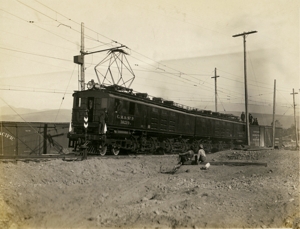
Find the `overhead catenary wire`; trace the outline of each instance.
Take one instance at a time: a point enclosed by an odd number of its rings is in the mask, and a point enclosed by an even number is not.
[[[72,73],[70,77],[64,93],[62,99],[58,110],[55,118],[54,122],[56,122],[57,118],[63,102],[66,94],[67,92],[67,90],[69,86],[71,80],[73,76],[73,74],[76,66],[75,64],[72,72]]]
[[[29,8],[30,8],[30,9],[35,11],[52,20],[58,23],[59,23],[58,27],[61,25],[63,25],[80,34],[81,32],[82,31],[76,30],[70,26],[65,24],[66,23],[63,23],[52,17],[32,7],[27,4],[24,3],[19,0],[15,0],[18,2]],[[85,35],[86,38],[94,40],[96,40],[87,35]],[[33,24],[34,24],[34,21],[28,21]],[[36,25],[34,25],[40,28],[42,28]]]
[[[191,75],[193,74],[187,74],[183,72],[173,69],[174,70],[178,72],[173,73],[173,75],[177,81],[178,78],[183,78],[182,76]],[[119,43],[115,41],[114,40],[109,38],[105,36],[108,40],[109,39],[113,42]],[[183,80],[190,83],[193,83],[193,81],[192,81],[188,79],[189,80]],[[223,91],[220,90],[220,93],[225,93],[227,92]],[[78,23],[74,21],[72,21],[74,20],[68,19],[75,23]],[[92,30],[90,30],[96,33],[97,34],[102,35],[98,33]],[[57,11],[53,10],[54,12],[58,13]],[[50,20],[56,19],[52,17],[52,19]],[[65,15],[59,14],[63,16]],[[38,1],[35,2],[39,2],[41,4],[40,2]],[[47,6],[43,4],[42,4],[42,5]],[[179,77],[177,76],[181,76],[182,77]],[[226,90],[226,88],[223,88],[224,89]],[[52,9],[49,7],[48,7],[48,8]],[[166,67],[168,68],[167,65]],[[223,89],[221,88],[221,86],[220,89]],[[80,24],[79,22],[78,24]],[[96,38],[95,40],[97,40]],[[158,61],[157,63],[159,63]],[[171,74],[172,76],[172,73]],[[207,87],[206,88],[207,90]]]
[[[65,38],[66,37],[61,36],[46,29],[41,27],[42,26],[35,25],[37,24],[33,21],[31,21],[25,20],[25,19],[18,16],[14,14],[9,12],[2,9],[0,9],[1,10],[11,15],[12,15],[21,20],[24,22],[29,23],[34,26],[49,33],[51,33],[51,34],[61,38],[62,39],[72,43],[76,45],[77,45],[77,43]]]
[[[81,23],[76,22],[70,18],[65,16],[65,15],[62,14],[46,5],[40,2],[41,1],[33,0],[40,4],[49,9],[64,17],[69,20],[77,24],[77,25],[81,25]],[[114,41],[106,36],[99,33],[87,27],[85,28],[93,32],[94,32],[98,35],[100,35],[105,38],[111,40],[113,43]],[[105,42],[102,42],[97,39],[95,39],[95,41],[105,44]]]
[[[19,1],[20,0],[17,0],[17,1],[26,6],[32,9],[33,10],[34,10],[51,19],[55,21],[59,21],[58,20],[43,13],[38,10],[34,9],[36,8],[31,7],[28,5]],[[54,10],[44,4],[43,4],[38,1],[35,1],[41,4],[49,9],[50,9],[55,12],[63,16],[69,20],[71,20],[71,19],[67,17],[62,14],[61,14]],[[170,69],[177,71],[177,73],[172,73],[175,74],[180,74],[179,76],[181,77],[183,75],[188,75],[190,74],[183,73],[179,71],[172,68],[167,67]],[[184,78],[184,80],[191,81],[189,80],[188,80]],[[80,24],[80,23],[75,22],[75,23]],[[109,40],[113,41],[112,39]],[[156,62],[156,63],[160,64],[157,62]],[[74,22],[73,19],[72,21]],[[114,42],[116,42],[115,40]],[[164,66],[166,66],[165,64]],[[198,78],[197,80],[199,80]]]
[[[40,54],[28,52],[29,51],[18,50],[9,48],[1,47],[0,45],[0,49],[12,51],[26,54],[37,56],[48,58],[60,60],[65,61],[71,62],[71,60],[61,58],[50,56]]]

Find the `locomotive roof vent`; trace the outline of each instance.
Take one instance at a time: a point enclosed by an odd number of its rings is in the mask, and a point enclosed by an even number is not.
[[[162,101],[162,98],[158,97],[153,97],[152,101],[153,100],[155,102],[162,103],[163,99]]]
[[[203,114],[211,115],[212,113],[212,111],[208,110],[203,110]]]
[[[216,116],[220,116],[222,115],[218,112],[212,112],[212,115]]]
[[[174,101],[164,101],[164,104],[169,106],[173,106],[174,105]]]
[[[148,94],[146,93],[136,93],[136,96],[140,98],[147,98],[148,96]]]
[[[125,87],[115,84],[114,85],[106,86],[107,89],[113,91],[125,92],[132,93],[133,89],[132,89]]]

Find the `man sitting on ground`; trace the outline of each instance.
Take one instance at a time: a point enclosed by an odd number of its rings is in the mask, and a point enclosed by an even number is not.
[[[174,167],[174,170],[176,170],[182,165],[186,162],[189,161],[193,160],[194,156],[194,151],[191,149],[189,150],[188,151],[183,153],[179,153],[179,160],[178,164]]]
[[[205,152],[203,148],[203,146],[201,143],[199,146],[198,154],[196,156],[196,161],[198,165],[198,162],[205,162],[206,160],[206,156]]]

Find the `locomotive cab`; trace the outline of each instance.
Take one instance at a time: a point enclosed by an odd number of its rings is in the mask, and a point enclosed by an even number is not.
[[[80,147],[85,144],[86,148],[93,145],[93,151],[88,153],[101,154],[106,153],[105,146],[105,137],[107,129],[108,117],[108,95],[101,90],[95,91],[89,90],[84,91],[76,92],[73,95],[72,123],[72,132],[70,132],[68,136],[69,140],[69,147],[74,147],[75,151]],[[84,126],[85,120],[87,125]],[[97,142],[96,146],[95,146],[94,142]]]

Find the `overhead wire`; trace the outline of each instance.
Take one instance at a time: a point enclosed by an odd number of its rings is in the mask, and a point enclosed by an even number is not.
[[[18,34],[10,33],[12,32],[3,31],[1,32],[12,34],[10,35],[18,36],[24,38],[28,40],[30,40],[41,43],[52,46],[60,48],[67,49],[71,51],[76,51],[78,50],[71,49],[67,47],[63,46],[55,45],[57,44],[52,44],[42,41],[43,40],[34,39],[24,36]]]
[[[26,51],[19,50],[13,49],[2,47],[0,45],[0,49],[12,51],[26,54],[37,56],[48,58],[60,60],[71,62],[70,60],[56,57],[49,56],[40,54],[33,53]]]
[[[191,75],[184,73],[173,68],[167,67],[169,66],[163,65],[166,67],[172,70],[176,71],[176,73],[173,73],[174,76],[178,74],[179,74],[179,77],[186,81],[188,81],[192,82],[192,81],[181,76],[187,75],[191,77],[192,76]],[[51,19],[55,21],[59,21],[58,20],[45,14],[34,8],[27,5],[28,4],[23,3],[18,0],[17,1],[26,6],[32,9]],[[35,2],[37,2],[45,7],[46,7],[66,18],[69,20],[72,20],[74,23],[79,24],[81,23],[78,23],[58,12],[49,7],[44,4],[43,4],[38,1]],[[120,43],[111,39],[107,37],[105,37],[116,43]],[[160,64],[161,63],[154,61],[158,64]],[[197,80],[200,80],[193,77],[191,78],[193,78]],[[97,34],[102,35],[100,34],[96,32]],[[137,53],[141,55],[140,53],[136,52]],[[142,56],[146,57],[143,55],[142,55]],[[203,85],[205,83],[204,81]],[[150,59],[149,57],[148,59]]]
[[[61,108],[63,102],[66,94],[67,92],[67,90],[68,88],[73,75],[76,65],[75,64],[72,72],[72,73],[70,77],[64,93],[62,98],[61,103],[57,112],[54,122],[56,122],[57,118]]]
[[[28,23],[30,23],[30,21],[28,21],[18,16],[7,11],[0,8],[0,10],[15,17],[19,19]]]
[[[24,61],[28,61],[38,63],[43,65],[47,65],[53,67],[63,69],[69,69],[69,68],[62,66],[61,66],[50,64],[47,62],[42,62],[26,58],[18,56],[5,53],[6,56],[10,56],[15,58],[22,59]],[[18,75],[16,76],[11,76],[5,77],[1,77],[0,80],[7,79],[17,78],[22,77],[29,77],[33,75]],[[0,52],[0,53],[4,53],[5,52]]]
[[[37,90],[33,88],[32,90],[26,89],[28,90],[20,89],[5,88],[1,88],[0,86],[0,90],[13,91],[21,91],[32,92],[47,93],[62,94],[72,94],[72,92],[62,92],[54,90],[52,91],[46,91],[39,89]]]
[[[218,94],[217,95],[218,101],[220,101],[223,108],[223,111],[226,112],[226,110],[223,104],[221,99],[220,98]]]
[[[61,14],[47,6],[36,0],[35,1],[44,6],[52,10],[58,14],[79,25],[81,24],[79,23],[78,23],[67,17],[66,17],[62,14]],[[176,73],[173,73],[175,77],[179,74],[179,77],[182,78],[181,76],[186,75],[190,75],[192,74],[187,74],[180,71],[176,70],[172,68],[169,69],[171,69],[177,71]],[[87,28],[88,29],[91,31],[95,32],[98,35],[100,35],[116,43],[120,44],[122,44],[109,38],[91,29]],[[36,11],[42,13],[45,17],[46,15],[41,12],[31,7],[28,7]],[[184,80],[192,82],[193,81],[183,78]],[[57,21],[57,20],[53,18],[48,16],[48,18],[51,18],[53,20]],[[225,93],[225,92],[220,90],[221,93]],[[94,39],[95,41],[99,41],[100,40]],[[76,30],[75,30],[73,31],[80,32]],[[142,55],[138,53],[139,52],[135,52],[137,53],[140,55]],[[159,64],[161,63],[154,61]],[[165,66],[168,68],[168,66],[164,65]],[[23,20],[27,22],[27,21],[23,19]],[[18,1],[18,2],[22,3],[19,1]],[[150,57],[149,59],[151,60]],[[22,4],[24,4],[23,2]],[[132,51],[134,52],[136,51]],[[199,80],[198,78],[197,80]]]
[[[67,25],[56,19],[36,9],[32,7],[27,4],[24,3],[19,0],[15,0],[18,2],[31,9],[32,10],[33,10],[52,20],[58,23],[59,23],[58,27],[61,25],[63,25],[70,28],[72,30],[80,34],[81,34],[81,31],[76,30],[71,27],[72,26]],[[87,35],[83,35],[87,38],[92,40],[96,40],[95,39]],[[32,23],[34,23],[33,21]]]
[[[62,16],[69,20],[78,25],[81,25],[81,23],[76,22],[73,20],[69,18],[55,10],[44,4],[37,0],[33,0],[40,4],[49,9]],[[104,37],[112,41],[113,41],[113,40],[95,31],[90,29],[91,28],[85,27],[86,28],[91,31],[96,33],[96,34]],[[96,41],[100,43],[106,44],[104,43],[106,42],[102,42],[97,39],[93,39]],[[88,37],[86,38],[90,38],[92,37]]]
[[[64,17],[67,19],[72,21],[77,24],[81,24],[77,22],[76,22],[62,14],[55,10],[54,10],[48,6],[47,6],[39,1],[35,0],[37,2],[47,8]],[[98,35],[98,34],[106,38],[112,40],[110,41],[115,41],[113,40],[112,39],[105,36],[93,30],[89,29],[90,30],[94,32]],[[54,20],[54,19],[42,13],[42,14]],[[27,6],[34,10],[36,10],[36,9],[33,8],[27,5]],[[27,4],[25,4],[23,3],[18,0],[16,0],[25,5]],[[41,13],[41,12],[37,10],[39,12]]]

